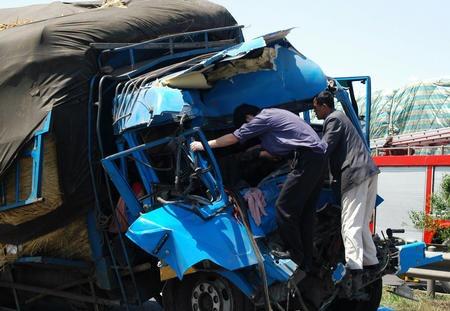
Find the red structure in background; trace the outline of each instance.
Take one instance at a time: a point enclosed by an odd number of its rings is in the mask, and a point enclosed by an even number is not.
[[[397,156],[393,155],[387,155],[383,156],[373,156],[375,163],[379,166],[427,166],[426,181],[426,198],[425,211],[427,215],[430,213],[430,198],[432,191],[433,171],[433,167],[438,166],[450,166],[450,155],[401,155]],[[424,243],[431,243],[432,237],[436,233],[425,230],[424,235]],[[440,223],[446,227],[450,227],[450,221],[441,221]]]

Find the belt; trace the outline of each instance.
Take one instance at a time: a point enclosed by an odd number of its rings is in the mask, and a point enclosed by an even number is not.
[[[291,169],[292,169],[296,166],[301,155],[307,153],[314,153],[319,155],[323,155],[319,153],[314,151],[312,148],[306,147],[300,147],[290,152],[289,157],[292,161],[291,165]]]
[[[314,152],[312,148],[306,147],[299,147],[295,149],[291,151],[290,151],[287,157],[289,159],[293,159],[299,156],[299,154],[301,154],[307,152]]]

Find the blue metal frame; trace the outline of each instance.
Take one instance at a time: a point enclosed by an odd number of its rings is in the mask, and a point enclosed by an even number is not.
[[[52,264],[64,266],[68,266],[78,268],[84,268],[89,269],[91,266],[91,264],[87,262],[81,261],[76,261],[57,258],[40,256],[34,256],[32,257],[22,257],[17,259],[16,262],[19,263],[39,263]]]
[[[150,165],[145,155],[137,151],[138,152],[133,152],[132,156],[144,163],[136,162],[136,166],[142,178],[142,181],[147,192],[149,195],[152,191],[151,188],[151,184],[159,182],[159,180],[156,174],[153,169],[148,169],[148,166],[146,166],[143,163]],[[135,132],[128,132],[123,134],[123,136],[126,140],[129,146],[133,147],[134,146],[138,146],[139,144],[136,137]],[[126,151],[124,148],[124,152]]]
[[[99,287],[103,289],[112,289],[113,287],[111,280],[111,270],[109,269],[107,261],[103,253],[103,238],[102,233],[97,230],[97,225],[95,214],[95,210],[91,210],[87,216],[88,232],[91,249],[95,266],[95,271],[96,281]]]
[[[22,153],[16,162],[16,183],[15,202],[7,205],[0,206],[0,211],[3,211],[26,205],[34,203],[42,200],[42,170],[44,154],[44,135],[49,131],[51,116],[51,111],[50,111],[42,129],[34,134],[34,146],[32,150]],[[33,161],[31,192],[27,199],[23,201],[19,201],[20,173],[20,158],[24,158],[26,157],[31,157]],[[4,185],[4,181],[1,182],[2,204],[6,202],[5,196],[6,196]]]
[[[342,105],[351,121],[363,139],[364,142],[368,150],[370,151],[370,149],[369,142],[366,140],[358,119],[357,115],[353,109],[352,105],[347,93],[343,87],[338,82],[337,85],[338,89],[336,93],[335,92],[335,96]]]
[[[127,180],[127,177],[115,162],[116,160],[120,160],[127,156],[131,155],[137,159],[142,161],[148,163],[147,159],[141,152],[158,145],[166,143],[174,138],[166,138],[145,144],[141,145],[137,145],[137,140],[133,135],[128,135],[127,140],[132,148],[117,153],[102,160],[103,166],[126,203],[127,210],[132,217],[131,221],[133,221],[139,216],[142,211],[142,207]],[[185,132],[181,135],[185,136],[198,135],[203,143],[214,168],[213,167],[214,176],[201,176],[205,184],[211,187],[211,193],[218,191],[220,192],[219,196],[213,195],[217,198],[222,198],[226,197],[223,189],[222,180],[218,166],[206,139],[203,134],[199,129],[194,129]],[[148,188],[147,193],[151,194],[151,183],[157,183],[158,179],[156,174],[150,166],[146,166],[141,163],[136,162],[143,182],[147,183]],[[200,157],[198,163],[201,168],[206,168],[206,164]],[[208,217],[208,213],[212,213],[214,211],[205,209],[205,217]],[[147,181],[145,176],[152,176]],[[209,172],[205,174],[211,174]]]
[[[405,245],[400,247],[399,256],[399,269],[395,274],[400,274],[405,273],[410,269],[408,268],[416,267],[436,262],[444,260],[442,254],[427,258],[425,256],[425,248],[426,246],[424,242],[414,243]]]
[[[365,125],[365,138],[368,143],[370,142],[370,129],[371,107],[371,78],[368,76],[358,76],[356,77],[341,77],[335,78],[335,80],[340,81],[358,81],[364,83],[366,86],[366,106]]]
[[[150,40],[140,43],[138,43],[127,46],[109,49],[102,51],[99,55],[97,60],[99,68],[101,68],[106,65],[112,65],[109,63],[104,64],[102,60],[105,55],[110,54],[115,54],[124,53],[128,54],[129,60],[129,66],[130,64],[133,68],[135,64],[135,49],[145,49],[145,46],[154,43],[159,43],[167,41],[170,43],[169,51],[172,52],[168,56],[159,58],[154,62],[139,69],[136,74],[140,73],[164,61],[187,56],[192,56],[215,51],[223,50],[225,47],[208,48],[206,43],[206,48],[193,50],[179,53],[173,53],[173,47],[174,39],[177,39],[201,35],[205,38],[205,42],[208,42],[208,34],[211,33],[221,31],[232,30],[236,29],[238,33],[239,42],[235,42],[238,43],[243,42],[243,38],[242,31],[243,25],[234,25],[236,26],[231,26],[184,33],[176,34]],[[121,65],[125,67],[125,64]]]

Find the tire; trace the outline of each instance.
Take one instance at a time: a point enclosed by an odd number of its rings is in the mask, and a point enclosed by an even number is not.
[[[246,296],[226,279],[214,273],[197,273],[184,276],[182,280],[176,279],[171,279],[167,281],[163,289],[163,306],[165,311],[238,311],[253,310],[253,305]]]
[[[369,294],[369,300],[365,301],[361,301],[345,299],[335,299],[327,310],[332,310],[339,311],[343,310],[362,311],[376,311],[380,304],[382,293],[382,279],[380,278],[363,289]]]

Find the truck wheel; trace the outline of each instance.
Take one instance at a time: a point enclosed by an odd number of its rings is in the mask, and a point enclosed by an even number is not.
[[[378,308],[381,300],[382,292],[382,279],[380,278],[363,289],[369,294],[369,300],[365,301],[352,300],[346,299],[335,299],[331,306],[326,310],[333,310],[338,311],[342,310],[365,311],[376,311]]]
[[[238,311],[251,310],[253,306],[247,297],[238,289],[227,280],[217,274],[211,273],[195,273],[195,274],[183,276],[183,280],[175,279],[171,279],[167,281],[163,289],[163,306],[165,311],[185,311],[189,310],[196,311]]]

